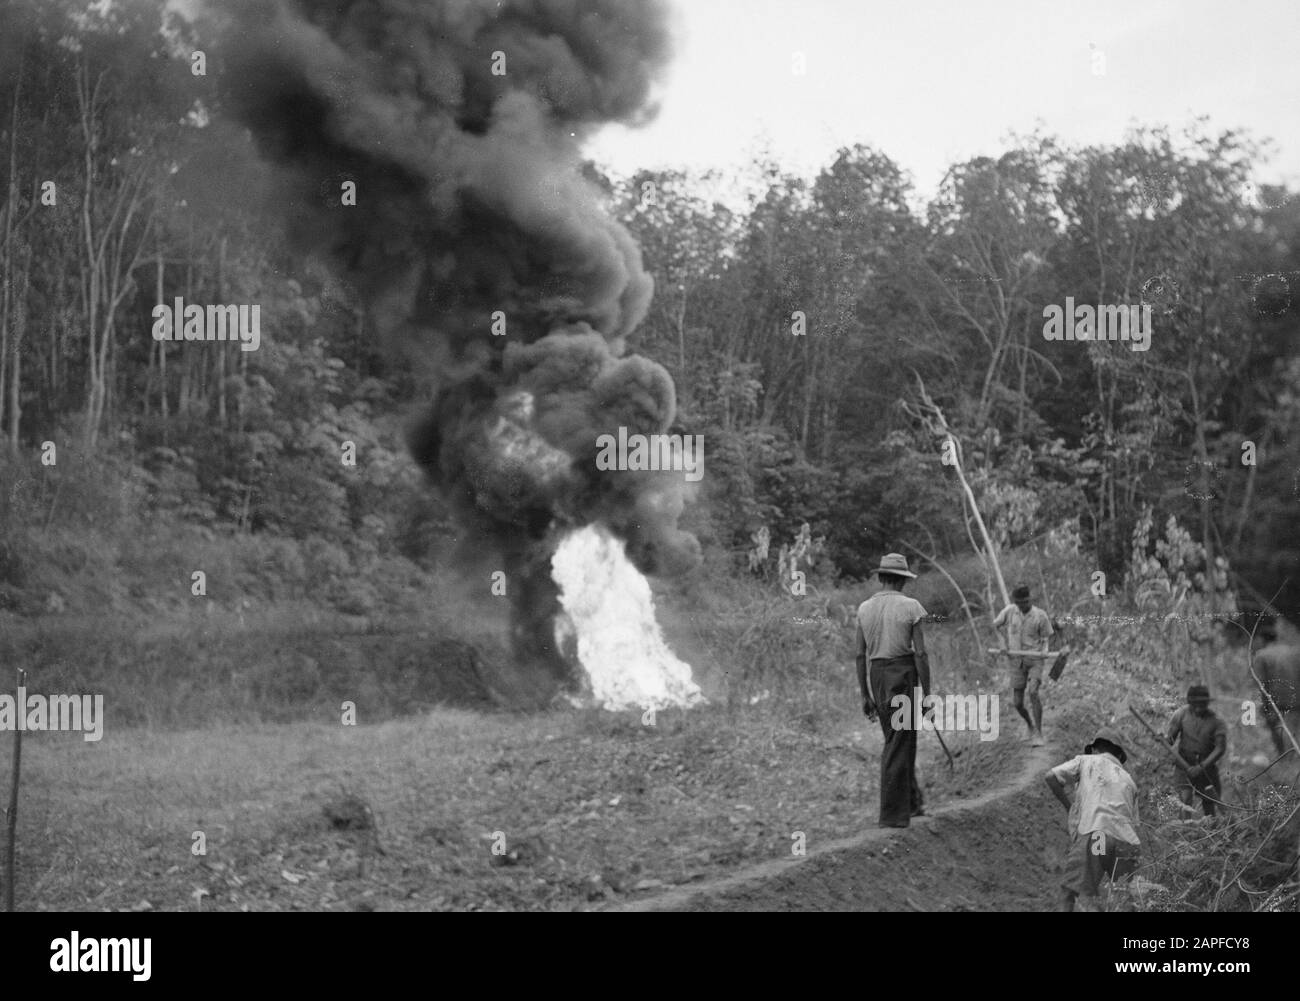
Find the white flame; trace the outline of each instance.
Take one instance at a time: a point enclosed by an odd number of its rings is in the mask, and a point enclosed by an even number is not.
[[[560,602],[577,637],[577,656],[589,679],[594,702],[609,710],[621,710],[635,707],[657,709],[703,703],[704,697],[692,677],[690,665],[677,658],[667,646],[655,618],[653,599],[649,583],[626,557],[624,544],[600,526],[590,525],[563,538],[552,560],[552,575],[561,590]]]

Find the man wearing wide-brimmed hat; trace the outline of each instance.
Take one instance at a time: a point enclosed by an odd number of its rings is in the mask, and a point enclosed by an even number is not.
[[[1061,910],[1073,911],[1077,897],[1080,911],[1100,910],[1099,888],[1102,877],[1108,875],[1113,883],[1130,875],[1136,870],[1140,849],[1136,784],[1122,765],[1126,760],[1124,740],[1114,728],[1102,727],[1080,755],[1049,770],[1045,781],[1058,800],[1067,808],[1072,840],[1066,861]],[[1073,801],[1066,789],[1067,783],[1076,786]]]
[[[1215,815],[1217,803],[1222,801],[1222,789],[1217,763],[1226,754],[1227,728],[1225,722],[1210,707],[1210,693],[1205,685],[1198,684],[1188,687],[1187,705],[1174,712],[1165,737],[1171,745],[1176,743],[1179,754],[1192,768],[1190,773],[1179,772],[1178,796],[1186,808],[1193,810],[1196,797],[1200,799],[1206,817]]]
[[[908,827],[912,816],[923,815],[923,799],[915,771],[917,733],[911,724],[912,715],[890,712],[896,696],[906,696],[909,706],[919,686],[924,697],[930,694],[930,672],[921,625],[927,610],[917,601],[901,593],[907,581],[917,576],[909,570],[905,556],[892,552],[884,557],[875,572],[884,587],[858,607],[856,630],[856,665],[864,712],[870,719],[879,718],[885,742],[881,757],[881,779],[879,823],[881,827]],[[901,728],[895,728],[894,721],[901,721]]]
[[[993,623],[995,629],[1006,626],[1007,649],[1014,651],[1047,651],[1054,631],[1050,618],[1042,608],[1033,605],[1029,586],[1021,584],[1012,592],[1012,602],[997,615]],[[1011,667],[1014,708],[1027,724],[1031,742],[1037,747],[1045,742],[1042,732],[1042,706],[1039,694],[1043,671],[1043,659],[1025,657],[1013,660]],[[1026,712],[1026,696],[1029,700]]]

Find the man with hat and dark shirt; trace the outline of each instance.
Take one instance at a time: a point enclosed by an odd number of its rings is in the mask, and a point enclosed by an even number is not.
[[[1122,765],[1127,760],[1122,738],[1114,728],[1102,727],[1082,754],[1048,771],[1045,783],[1066,808],[1072,841],[1066,861],[1061,910],[1074,911],[1076,898],[1081,911],[1100,911],[1099,889],[1102,876],[1109,876],[1113,883],[1132,874],[1136,870],[1140,849],[1136,784]],[[1076,786],[1073,801],[1066,789],[1067,784]]]
[[[881,757],[880,803],[879,824],[883,827],[909,827],[911,817],[923,814],[923,799],[915,771],[917,733],[912,724],[914,712],[900,713],[890,711],[896,696],[904,695],[910,707],[919,686],[923,698],[930,694],[930,673],[922,629],[922,619],[928,614],[919,601],[901,594],[906,581],[917,576],[909,571],[905,556],[893,552],[885,556],[875,571],[884,588],[859,606],[857,613],[856,636],[856,667],[865,715],[870,719],[879,718],[885,742]],[[904,717],[901,728],[894,729],[893,720]]]
[[[1013,604],[1006,606],[993,621],[995,630],[1007,626],[1007,649],[1014,651],[1047,651],[1054,631],[1050,618],[1043,609],[1032,604],[1029,587],[1022,584],[1015,588],[1012,594]],[[1042,705],[1038,694],[1043,674],[1044,660],[1039,658],[1020,658],[1012,661],[1011,668],[1013,697],[1015,709],[1028,725],[1031,744],[1041,746],[1044,742],[1042,731]],[[1025,704],[1026,694],[1030,705],[1027,713]]]
[[[1176,742],[1179,755],[1192,767],[1190,773],[1179,772],[1178,796],[1186,808],[1193,809],[1194,798],[1199,796],[1205,815],[1216,815],[1216,804],[1222,801],[1221,784],[1217,763],[1226,753],[1227,731],[1226,724],[1211,708],[1208,688],[1200,684],[1189,687],[1187,695],[1187,705],[1178,709],[1171,718],[1166,737],[1171,746]]]

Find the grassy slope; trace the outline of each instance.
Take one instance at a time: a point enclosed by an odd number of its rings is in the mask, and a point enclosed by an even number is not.
[[[567,908],[664,883],[689,881],[790,852],[792,832],[803,831],[810,847],[874,823],[879,729],[859,715],[854,685],[841,667],[792,698],[660,713],[651,727],[635,715],[573,709],[523,716],[440,709],[418,718],[345,727],[334,721],[168,733],[110,728],[99,745],[65,734],[30,735],[25,745],[24,796],[20,816],[20,906],[30,908],[194,908],[197,888],[204,908]],[[935,803],[996,779],[1002,760],[970,733],[948,741],[963,752],[952,777],[942,766],[937,741],[923,740],[921,772]],[[377,841],[366,831],[335,831],[321,810],[346,788],[368,802],[378,821]],[[191,855],[191,835],[201,829],[209,838],[206,858]],[[493,859],[489,834],[502,830],[510,856]]]

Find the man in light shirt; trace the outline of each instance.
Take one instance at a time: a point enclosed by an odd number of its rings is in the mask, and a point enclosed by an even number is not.
[[[905,696],[910,706],[919,686],[923,698],[930,694],[930,673],[921,622],[928,613],[918,601],[902,594],[905,583],[917,576],[908,570],[905,556],[893,552],[885,556],[875,571],[884,588],[858,607],[856,629],[856,667],[865,715],[870,719],[879,718],[885,742],[881,757],[880,827],[909,827],[911,817],[923,815],[923,798],[915,772],[917,732],[911,725],[912,713],[908,712],[901,728],[895,729],[892,721],[901,715],[891,710],[895,696]]]
[[[1126,757],[1121,738],[1113,728],[1102,727],[1082,754],[1048,771],[1045,781],[1058,800],[1067,808],[1072,839],[1066,863],[1061,910],[1074,911],[1076,897],[1081,911],[1100,911],[1099,888],[1102,877],[1108,875],[1113,882],[1131,875],[1136,869],[1139,853],[1137,789],[1134,781],[1123,767]],[[1076,787],[1073,801],[1066,789],[1067,783]]]
[[[1054,630],[1050,619],[1044,610],[1032,604],[1028,586],[1021,584],[1012,593],[1013,603],[1007,606],[998,614],[993,623],[995,629],[1006,627],[1007,649],[1025,651],[1048,651]],[[1038,694],[1042,679],[1044,658],[1020,658],[1012,661],[1011,667],[1014,707],[1029,727],[1031,743],[1040,747],[1044,742],[1042,731],[1042,705]],[[1028,695],[1029,711],[1025,710]]]

